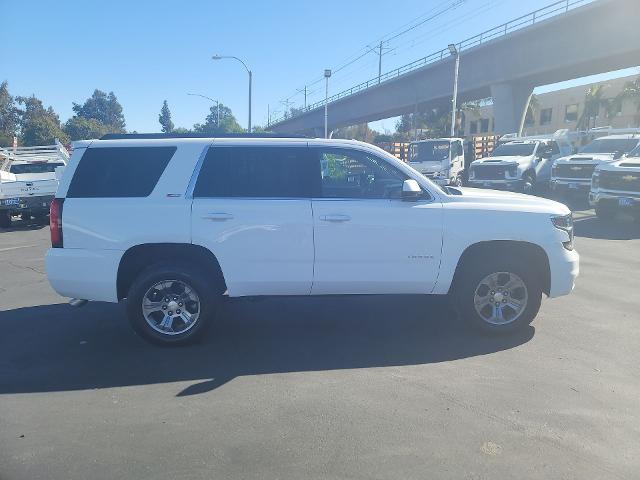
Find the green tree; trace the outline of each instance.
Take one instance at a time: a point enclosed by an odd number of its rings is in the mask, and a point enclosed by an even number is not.
[[[91,96],[81,105],[74,102],[72,109],[78,117],[89,119],[93,119],[107,126],[111,132],[118,133],[123,133],[125,130],[125,121],[122,107],[113,92],[106,93],[100,90],[96,89]]]
[[[606,105],[606,101],[603,97],[605,87],[603,84],[591,85],[585,94],[584,107],[582,113],[579,118],[576,127],[579,129],[587,129],[595,127],[595,123],[601,107]]]
[[[63,143],[69,142],[66,134],[62,129],[58,115],[54,111],[51,106],[45,109],[41,101],[32,95],[31,97],[16,97],[17,103],[25,107],[20,110],[21,138],[22,144],[26,146],[45,145],[53,144],[55,139],[59,139]]]
[[[110,133],[111,128],[92,118],[88,119],[83,117],[74,116],[67,121],[64,126],[65,131],[71,140],[92,139],[100,138],[105,134]]]
[[[240,133],[245,130],[239,125],[230,108],[220,103],[219,106],[214,105],[210,107],[210,113],[206,118],[204,124],[195,124],[193,128],[194,132],[204,134],[236,133]]]
[[[622,91],[615,99],[616,102],[620,102],[622,106],[622,102],[627,99],[633,101],[636,105],[635,125],[640,127],[640,76],[635,79],[635,80],[627,82],[625,84]]]
[[[161,128],[162,132],[167,133],[171,133],[174,129],[174,125],[171,118],[171,113],[168,106],[167,100],[164,100],[158,119],[159,123],[161,124]]]
[[[401,135],[396,136],[397,141],[406,141],[415,137],[415,130],[421,130],[420,137],[432,138],[446,136],[449,134],[451,119],[451,111],[446,108],[439,107],[420,110],[414,114],[405,114],[397,121],[396,126],[397,133]]]
[[[352,139],[362,141],[369,143],[374,143],[375,138],[379,135],[379,132],[371,129],[366,123],[336,129],[333,134],[333,138]]]
[[[20,112],[16,105],[14,97],[10,95],[7,81],[3,81],[0,85],[0,146],[11,146],[13,143],[13,138],[18,132],[20,117]]]

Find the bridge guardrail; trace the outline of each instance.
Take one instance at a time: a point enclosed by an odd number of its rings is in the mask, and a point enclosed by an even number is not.
[[[473,48],[489,41],[506,35],[536,23],[561,14],[595,1],[596,0],[561,0],[512,20],[457,43],[456,46],[459,52]],[[448,47],[387,72],[381,75],[344,90],[320,101],[310,104],[306,107],[299,109],[299,113],[291,116],[283,116],[269,123],[270,126],[299,115],[324,106],[324,105],[365,90],[445,58],[450,55]]]

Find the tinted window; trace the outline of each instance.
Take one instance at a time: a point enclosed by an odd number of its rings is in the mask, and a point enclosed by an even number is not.
[[[311,196],[314,175],[313,166],[306,147],[211,147],[206,156],[194,190],[194,197],[244,197],[307,198]]]
[[[78,165],[68,190],[67,197],[74,198],[146,197],[152,192],[171,158],[176,151],[176,147],[112,147],[107,148],[90,148],[86,150]]]
[[[599,139],[595,140],[581,149],[580,153],[612,153],[620,151],[624,152],[628,152],[638,145],[638,138],[632,138],[630,139]]]
[[[62,163],[29,163],[25,164],[15,164],[11,165],[10,169],[10,173],[15,174],[30,174],[49,173],[53,173],[57,167],[65,165]]]
[[[433,141],[429,142],[419,142],[411,144],[411,149],[410,162],[441,162],[449,158],[449,154],[450,142],[446,141]]]
[[[327,198],[366,198],[370,199],[397,198],[401,196],[403,182],[408,177],[383,159],[362,152],[340,149],[318,150],[321,173],[321,196]]]
[[[533,154],[534,149],[536,145],[535,143],[525,143],[521,144],[517,143],[508,143],[499,146],[493,150],[491,157],[500,156],[528,156]]]

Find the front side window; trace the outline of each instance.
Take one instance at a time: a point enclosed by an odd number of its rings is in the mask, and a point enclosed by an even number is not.
[[[313,165],[306,146],[294,147],[232,146],[210,147],[204,161],[194,191],[194,197],[234,197],[257,198],[311,198],[314,176]]]
[[[321,197],[328,198],[345,198],[378,199],[400,198],[403,182],[409,177],[383,159],[363,152],[343,149],[318,149],[317,153],[320,166],[321,183],[320,188]]]

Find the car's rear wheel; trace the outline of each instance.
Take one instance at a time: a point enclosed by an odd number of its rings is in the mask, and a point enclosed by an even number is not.
[[[142,272],[133,283],[129,291],[127,301],[128,314],[131,325],[137,333],[150,342],[162,345],[180,345],[194,342],[201,338],[215,317],[220,301],[220,294],[213,285],[198,269],[188,265],[167,265],[153,266]]]
[[[462,317],[476,327],[486,332],[498,334],[507,333],[520,329],[531,323],[539,311],[542,297],[542,288],[540,279],[533,268],[517,260],[507,259],[494,261],[489,259],[472,262],[467,265],[457,286],[456,296],[456,306]]]
[[[534,176],[530,173],[524,173],[522,179],[522,193],[532,195],[535,193],[535,180]]]

